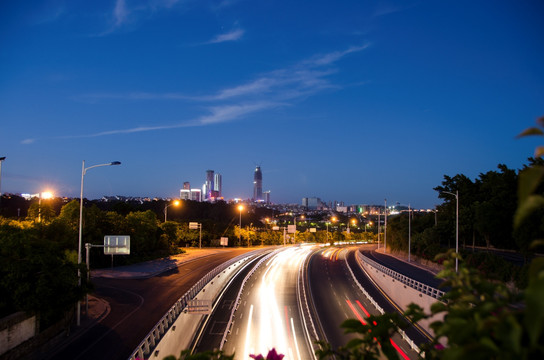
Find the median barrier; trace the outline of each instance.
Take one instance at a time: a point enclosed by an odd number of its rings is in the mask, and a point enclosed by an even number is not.
[[[385,266],[374,261],[365,256],[360,251],[356,251],[356,256],[358,263],[365,272],[378,287],[399,307],[404,311],[407,309],[409,304],[414,303],[423,308],[425,313],[429,315],[431,305],[439,300],[444,294],[444,292],[410,278],[400,273],[394,271]],[[434,337],[434,333],[430,327],[431,323],[438,320],[443,321],[444,314],[437,314],[430,318],[421,320],[417,324]]]
[[[223,288],[241,267],[240,266],[262,250],[256,250],[236,257],[220,265],[211,271],[190,288],[169,310],[153,328],[132,353],[128,360],[143,359],[161,359],[169,355],[179,356],[180,352],[189,347],[196,331],[204,319],[206,315],[189,313],[188,306],[192,300],[196,300],[214,303]]]

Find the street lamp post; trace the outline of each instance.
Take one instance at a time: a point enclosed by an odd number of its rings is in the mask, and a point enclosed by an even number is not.
[[[5,157],[0,157],[0,203],[1,201],[2,194],[1,189],[1,172],[2,162],[7,158]]]
[[[408,253],[408,262],[410,262],[411,256],[411,212],[410,203],[408,206],[409,225],[409,236]]]
[[[244,206],[243,205],[239,205],[238,208],[240,214],[239,215],[239,245],[241,245],[241,218],[242,212],[244,208]]]
[[[458,247],[459,227],[459,194],[457,189],[455,193],[444,191],[441,192],[443,193],[455,196],[456,202],[456,250],[455,269],[457,273],[458,271]]]
[[[167,219],[167,208],[171,206],[178,206],[180,205],[180,201],[179,200],[175,200],[172,204],[166,204],[164,210],[165,220],[164,220],[166,223]]]
[[[47,191],[45,192],[39,193],[38,196],[39,201],[38,202],[38,222],[41,223],[41,202],[42,198],[45,199],[50,199],[54,196],[53,195],[51,192]]]
[[[387,251],[386,240],[387,242],[387,201],[388,200],[384,199],[385,203],[384,214],[385,218],[384,229],[384,253],[388,252]]]
[[[115,161],[108,163],[95,165],[85,168],[85,160],[83,160],[82,165],[81,181],[80,198],[79,228],[78,245],[78,286],[81,287],[81,274],[79,268],[82,258],[81,260],[82,254],[81,256],[82,240],[83,202],[84,176],[88,170],[93,168],[105,166],[120,165],[122,162]],[[81,304],[78,300],[77,307],[77,318],[76,325],[80,327]]]

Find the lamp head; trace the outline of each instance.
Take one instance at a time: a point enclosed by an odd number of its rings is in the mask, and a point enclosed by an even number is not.
[[[0,157],[0,161],[2,161],[6,159],[6,157]]]
[[[110,165],[121,165],[121,162],[117,161],[114,161],[109,164]]]

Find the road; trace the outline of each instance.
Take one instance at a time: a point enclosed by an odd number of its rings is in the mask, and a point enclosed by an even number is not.
[[[48,358],[53,359],[97,359],[126,360],[146,335],[176,301],[195,283],[207,273],[220,264],[247,251],[246,249],[234,249],[184,263],[177,268],[148,279],[108,279],[104,278],[92,279],[95,286],[95,295],[109,302],[111,310],[108,316],[78,338],[74,339],[61,349]]]
[[[357,248],[337,248],[334,247],[318,251],[312,256],[308,266],[309,287],[312,295],[314,311],[316,315],[314,320],[323,338],[335,348],[345,345],[358,335],[344,333],[341,324],[348,319],[359,319],[363,324],[369,315],[379,315],[379,312],[366,297],[355,282],[348,265],[352,270],[359,282],[363,280],[355,262],[354,253]],[[393,337],[393,343],[402,358],[407,359],[417,359],[417,353],[399,336]],[[380,305],[388,311],[395,311],[395,308],[384,299],[378,297],[379,291],[373,291],[371,282],[362,281],[367,292],[372,292]]]
[[[266,355],[270,349],[275,348],[277,352],[285,355],[287,359],[313,359],[313,347],[307,340],[306,331],[299,307],[300,302],[296,292],[299,270],[306,258],[312,251],[311,247],[300,246],[283,249],[256,270],[245,285],[240,306],[235,314],[235,319],[226,343],[223,349],[229,355],[235,353],[237,359],[250,359],[249,354],[261,354]]]

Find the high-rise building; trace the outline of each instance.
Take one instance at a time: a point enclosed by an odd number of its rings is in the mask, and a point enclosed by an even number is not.
[[[207,170],[206,173],[206,181],[203,188],[204,195],[204,199],[206,200],[210,200],[212,198],[212,194],[211,193],[214,189],[214,171],[212,170]]]
[[[262,173],[260,167],[261,166],[256,166],[256,168],[254,174],[254,188],[253,199],[255,202],[264,200],[263,199],[262,186]]]
[[[270,204],[270,191],[266,191],[263,193],[264,197],[264,201],[266,204]]]
[[[191,190],[189,189],[181,189],[180,192],[180,199],[183,200],[191,200]]]
[[[188,190],[192,189],[190,187],[190,182],[184,182],[183,184],[183,188],[184,190]]]
[[[214,176],[214,186],[213,190],[215,191],[216,198],[221,198],[222,196],[222,178],[221,174],[217,173]]]
[[[191,198],[190,200],[201,202],[202,201],[202,197],[201,190],[199,189],[191,189]]]

